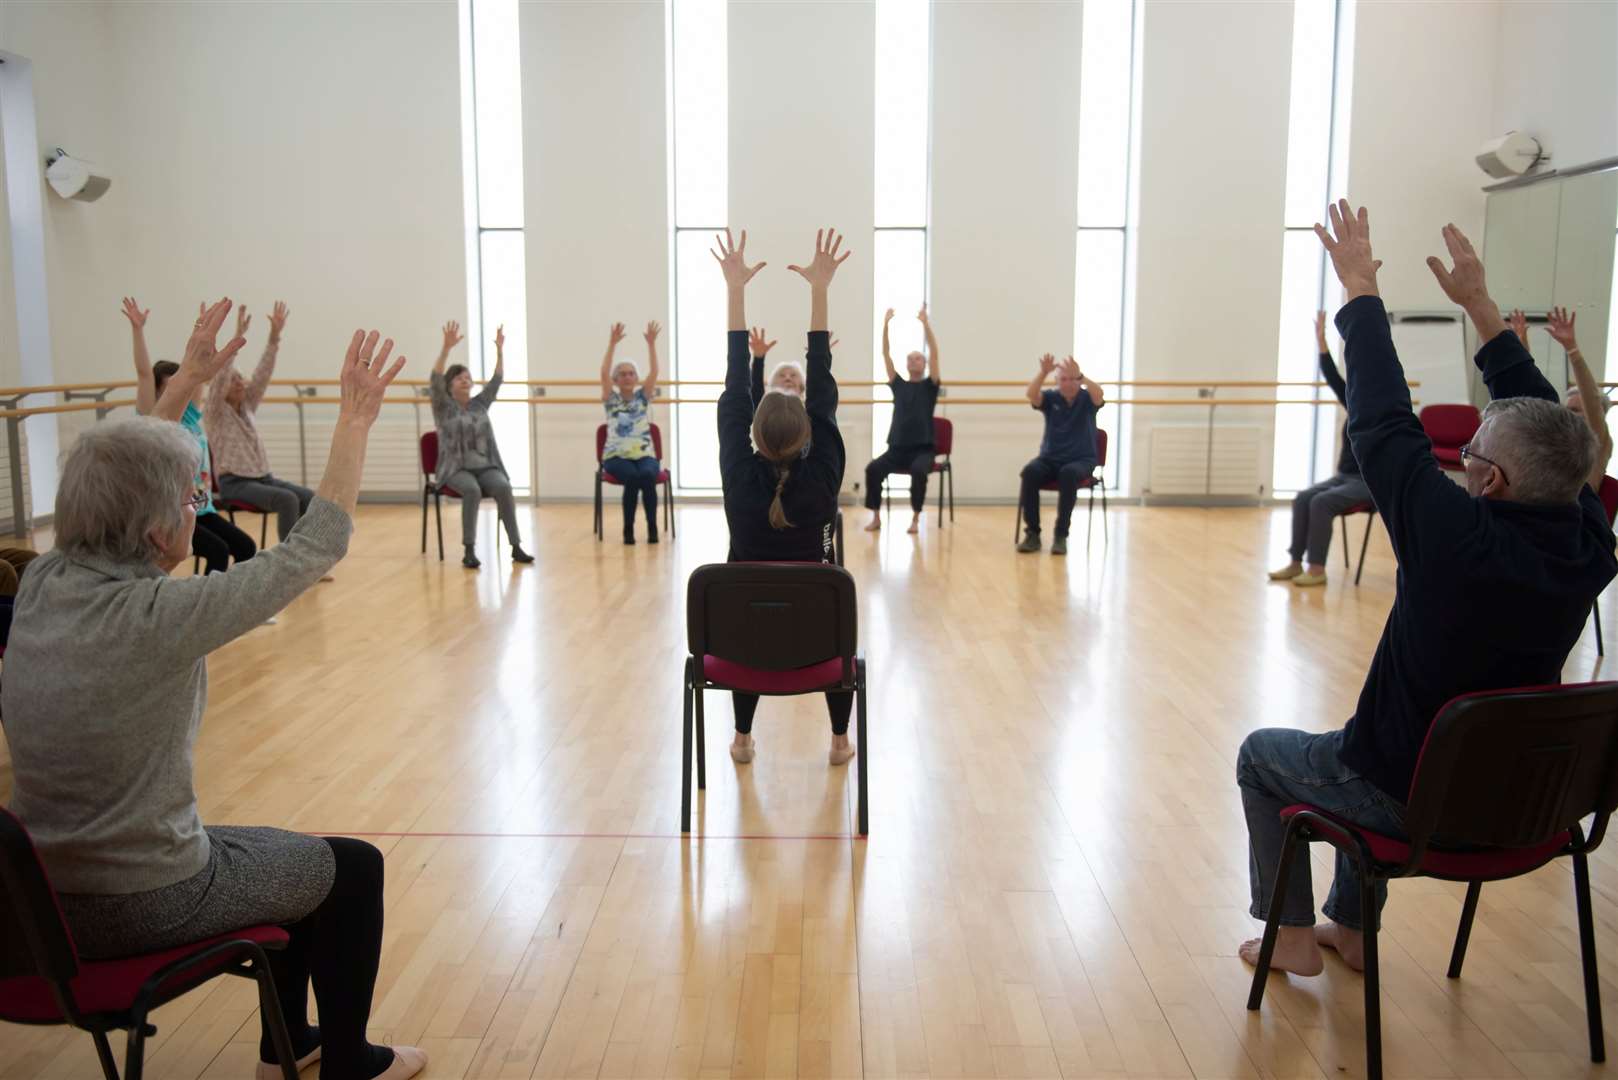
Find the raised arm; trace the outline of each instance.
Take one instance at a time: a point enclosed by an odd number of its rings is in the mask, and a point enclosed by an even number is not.
[[[178,369],[168,380],[163,393],[152,408],[150,415],[178,423],[196,391],[229,365],[246,341],[240,337],[232,338],[223,348],[217,347],[217,336],[233,306],[228,297],[203,310],[197,321]]]
[[[618,322],[612,325],[609,331],[609,342],[604,353],[600,371],[601,387],[601,396],[604,403],[611,395],[613,390],[611,375],[616,347],[626,336],[624,323]]]
[[[211,386],[204,405],[204,423],[211,428],[216,422],[216,418],[230,407],[226,392],[234,372],[234,357],[216,372],[211,381]],[[236,310],[236,336],[245,342],[245,335],[250,324],[250,317],[245,306],[239,306]]]
[[[882,329],[881,346],[887,380],[890,382],[898,377],[896,369],[891,356],[889,326],[895,314],[894,309],[888,308],[885,313]]]
[[[838,389],[831,373],[830,336],[828,330],[828,299],[829,287],[838,269],[853,252],[839,253],[844,238],[833,229],[817,230],[815,256],[807,267],[788,266],[809,283],[811,291],[811,312],[805,375],[806,389],[805,404],[812,422],[830,423],[834,428],[838,399]]]
[[[460,332],[460,327],[458,321],[450,320],[442,327],[442,346],[432,369],[432,374],[441,376],[444,372],[449,354],[464,339]]]
[[[1427,262],[1447,296],[1466,311],[1476,329],[1481,346],[1474,360],[1481,370],[1492,399],[1521,396],[1532,397],[1559,403],[1559,395],[1539,369],[1519,336],[1510,332],[1498,306],[1489,295],[1483,265],[1470,242],[1458,228],[1451,224],[1444,227],[1443,236],[1454,266],[1447,271],[1438,257],[1429,257]]]
[[[641,389],[649,404],[654,401],[659,374],[659,363],[656,343],[661,330],[660,323],[653,321],[648,324],[643,336],[646,342],[648,351],[648,371],[643,379]]]
[[[927,310],[927,306],[924,302],[917,316],[922,325],[924,332],[929,360],[929,371],[930,377],[935,384],[941,384],[938,341]]]
[[[1039,360],[1039,367],[1037,372],[1026,388],[1026,395],[1031,406],[1036,409],[1041,409],[1045,382],[1056,365],[1056,360],[1053,354],[1046,353]]]
[[[503,367],[504,363],[503,351],[505,340],[503,332],[503,324],[499,324],[494,340],[496,351],[496,363],[493,373],[474,399],[483,404],[485,408],[491,407],[497,398],[504,379]]]
[[[276,365],[279,345],[290,311],[285,303],[277,300],[269,317],[270,330],[264,353],[244,393],[244,406],[249,411],[256,411],[266,393]]]
[[[149,354],[144,335],[144,329],[150,310],[142,310],[132,297],[124,297],[122,309],[131,326],[133,350],[133,359],[137,382],[136,390],[137,412],[142,415],[150,414],[156,402],[156,393]]]
[[[748,283],[765,264],[761,262],[751,267],[745,264],[746,231],[742,232],[740,245],[734,245],[729,228],[722,237],[716,236],[717,250],[711,250],[726,282],[728,323],[726,380],[716,408],[722,485],[728,485],[729,479],[752,455],[750,433],[753,411],[748,382],[749,341],[745,316],[745,290]]]
[[[1346,386],[1331,356],[1325,331],[1326,319],[1325,310],[1317,311],[1315,323],[1315,333],[1320,374],[1340,404],[1346,406]]]
[[[1598,491],[1613,449],[1613,440],[1606,417],[1606,398],[1577,343],[1575,329],[1576,315],[1559,306],[1550,311],[1546,327],[1551,337],[1565,349],[1582,405],[1583,417],[1597,438],[1598,456],[1589,481],[1592,490]]]
[[[1526,348],[1530,347],[1528,324],[1525,313],[1520,309],[1514,309],[1509,315],[1509,325],[1521,344]]]
[[[751,405],[755,411],[764,394],[764,371],[765,361],[768,351],[776,345],[777,341],[767,339],[766,331],[761,327],[753,327],[749,337],[749,347],[752,357],[749,390]]]
[[[1070,355],[1064,362],[1064,366],[1070,369],[1073,374],[1080,382],[1082,388],[1090,398],[1095,407],[1099,409],[1104,403],[1104,391],[1100,385],[1084,376],[1074,357]]]

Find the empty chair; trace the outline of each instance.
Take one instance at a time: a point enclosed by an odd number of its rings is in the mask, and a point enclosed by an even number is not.
[[[1447,975],[1459,978],[1482,884],[1523,875],[1561,856],[1571,858],[1582,957],[1591,1060],[1605,1060],[1587,856],[1602,841],[1611,813],[1618,808],[1618,682],[1497,691],[1459,696],[1439,711],[1427,734],[1407,801],[1404,838],[1377,834],[1302,803],[1281,812],[1287,826],[1248,1009],[1260,1008],[1294,858],[1309,858],[1299,845],[1324,840],[1356,864],[1364,912],[1364,999],[1368,1079],[1381,1078],[1381,1048],[1376,887],[1389,879],[1419,876],[1466,882],[1469,886]],[[1579,823],[1594,814],[1588,835]]]
[[[729,690],[769,697],[829,692],[853,692],[856,702],[856,752],[859,835],[868,833],[866,665],[857,648],[857,607],[853,577],[840,566],[804,563],[725,563],[700,566],[689,578],[687,598],[688,646],[684,686],[681,832],[690,832],[692,754],[695,741],[697,787],[706,789],[703,692],[707,690]]]
[[[1481,415],[1474,406],[1467,404],[1434,404],[1423,407],[1417,416],[1432,445],[1433,454],[1443,469],[1464,472],[1464,467],[1459,454],[1460,447],[1466,445],[1476,433],[1481,423]]]

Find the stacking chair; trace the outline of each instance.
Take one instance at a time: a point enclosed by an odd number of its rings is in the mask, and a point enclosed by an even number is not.
[[[1087,549],[1089,544],[1093,523],[1092,517],[1094,510],[1096,490],[1100,489],[1102,505],[1104,539],[1107,535],[1107,496],[1103,471],[1107,461],[1108,435],[1105,430],[1096,429],[1097,466],[1093,475],[1080,483],[1079,490],[1089,490],[1089,499],[1087,510]],[[1023,527],[1023,505],[1019,486],[1014,533],[1014,542],[1021,542]],[[1054,480],[1041,486],[1040,491],[1059,491],[1059,484]]]
[[[867,727],[866,663],[857,650],[857,610],[854,579],[840,566],[810,563],[728,563],[702,565],[690,576],[687,595],[688,653],[684,679],[681,832],[690,832],[692,757],[695,743],[697,788],[706,790],[703,692],[707,690],[732,690],[768,696],[786,696],[839,690],[856,694],[856,765],[858,789],[858,833],[868,834]]]
[[[256,981],[260,1007],[268,1021],[284,1080],[298,1080],[293,1049],[264,951],[286,948],[288,933],[276,926],[253,926],[180,947],[108,961],[80,961],[54,890],[24,826],[6,810],[0,809],[0,988],[0,1020],[20,1024],[71,1025],[89,1033],[94,1040],[100,1067],[107,1080],[120,1080],[107,1035],[116,1029],[127,1032],[124,1080],[140,1080],[143,1072],[145,1039],[157,1032],[148,1020],[149,1012],[224,973]]]
[[[427,512],[429,495],[432,500],[440,561],[444,561],[444,547],[442,531],[441,496],[458,499],[463,497],[455,488],[435,478],[438,455],[438,433],[433,431],[422,433],[419,444],[420,461],[424,479],[422,507],[421,553],[425,554],[427,550]],[[497,527],[494,531],[494,542],[498,550],[501,530]]]
[[[604,537],[603,483],[621,487],[621,482],[606,472],[602,464],[607,432],[607,424],[600,424],[597,429],[595,443],[596,468],[594,478],[594,530],[599,542]],[[674,498],[671,475],[668,469],[661,466],[657,480],[663,487],[663,505],[664,527],[671,537],[675,535]],[[655,456],[661,464],[664,459],[660,426],[654,423],[650,427]]]
[[[1418,414],[1419,421],[1431,442],[1434,456],[1443,469],[1453,471],[1465,471],[1458,451],[1475,435],[1481,423],[1481,415],[1474,406],[1467,404],[1435,404],[1424,406]]]
[[[934,434],[934,457],[931,467],[932,474],[941,474],[938,489],[938,523],[941,528],[944,520],[945,486],[947,481],[950,522],[954,521],[953,472],[950,459],[953,441],[953,422],[946,418],[933,417]],[[886,500],[886,512],[891,517],[892,490],[887,476],[883,478],[883,494]]]
[[[1603,476],[1598,495],[1606,511],[1609,524],[1613,522],[1618,510],[1618,479],[1611,476]],[[1599,597],[1592,609],[1599,656],[1604,656],[1604,646],[1599,609]]]
[[[218,478],[213,466],[212,454],[210,449],[209,470],[216,509],[223,509],[232,524],[236,524],[236,516],[238,512],[259,514],[261,518],[261,533],[259,547],[262,551],[267,546],[267,525],[271,512],[257,505],[244,500],[228,499],[222,497],[218,483]]]
[[[1374,503],[1366,501],[1349,508],[1341,515],[1343,539],[1343,553],[1346,570],[1349,566],[1349,538],[1347,517],[1362,513],[1368,515],[1366,528],[1363,539],[1354,581],[1355,587],[1360,584],[1368,543],[1377,515]]]
[[[1494,691],[1460,696],[1445,704],[1429,728],[1409,794],[1403,838],[1376,833],[1303,803],[1282,810],[1287,826],[1248,1008],[1260,1009],[1293,859],[1309,857],[1300,847],[1314,841],[1328,842],[1357,865],[1365,925],[1364,1003],[1368,1080],[1381,1080],[1380,994],[1375,885],[1396,877],[1428,877],[1469,883],[1447,976],[1459,979],[1483,882],[1519,877],[1563,856],[1571,858],[1592,1062],[1604,1061],[1604,1043],[1587,854],[1601,843],[1613,810],[1618,809],[1618,682]],[[1579,823],[1594,814],[1587,835]]]

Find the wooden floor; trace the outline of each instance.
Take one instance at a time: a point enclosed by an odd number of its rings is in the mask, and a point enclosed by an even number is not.
[[[825,711],[819,699],[767,700],[758,713],[756,763],[737,768],[726,755],[729,702],[710,699],[709,787],[690,841],[678,834],[683,597],[687,573],[726,550],[718,508],[682,508],[679,540],[656,547],[595,543],[586,506],[523,510],[538,564],[515,571],[503,552],[478,574],[421,554],[414,507],[366,507],[339,577],[210,660],[211,700],[195,763],[204,820],[363,836],[386,851],[388,929],[371,1035],[427,1048],[430,1077],[875,1077],[1361,1077],[1361,979],[1330,959],[1321,978],[1273,982],[1262,1014],[1243,1011],[1249,974],[1233,952],[1256,928],[1247,915],[1245,831],[1232,769],[1244,733],[1276,724],[1326,731],[1348,717],[1391,600],[1393,566],[1379,526],[1360,589],[1335,565],[1329,587],[1305,592],[1263,580],[1285,546],[1284,510],[1114,509],[1110,537],[1063,559],[1012,552],[1009,508],[962,509],[954,526],[866,536],[851,511],[848,564],[858,580],[871,684],[871,837],[853,839],[853,770],[827,768]],[[1383,941],[1387,1072],[1398,1077],[1615,1076],[1587,1062],[1571,872],[1564,863],[1485,890],[1464,980],[1443,977],[1462,891],[1439,882],[1394,883]],[[149,1077],[250,1077],[259,1035],[251,987],[233,982],[195,993],[157,1014]],[[73,1032],[0,1026],[0,1077],[94,1077],[90,1039]],[[1609,842],[1593,864],[1609,1043],[1618,1044],[1618,842]],[[1568,662],[1569,680],[1603,675],[1589,631]],[[1316,890],[1327,887],[1325,850],[1316,852]]]

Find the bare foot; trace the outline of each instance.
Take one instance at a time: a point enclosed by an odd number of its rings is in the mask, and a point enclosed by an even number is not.
[[[847,735],[837,735],[833,734],[832,743],[828,756],[829,763],[834,766],[844,764],[855,756],[855,751]]]
[[[1303,976],[1319,975],[1324,969],[1324,960],[1316,943],[1313,928],[1283,926],[1278,929],[1278,935],[1271,961],[1271,969]],[[1255,938],[1243,943],[1238,950],[1240,957],[1249,964],[1257,966],[1262,943],[1262,938]]]
[[[1364,936],[1362,931],[1354,930],[1335,923],[1329,922],[1315,927],[1315,938],[1319,946],[1330,949],[1338,953],[1343,962],[1353,970],[1362,972],[1364,968]]]
[[[879,511],[864,528],[864,531],[872,531],[870,532],[880,531],[881,527],[881,517]]]
[[[736,733],[730,748],[730,753],[734,761],[740,764],[750,763],[755,757],[755,746],[752,736]]]
[[[911,524],[907,530],[907,534],[914,535],[919,533],[919,529],[920,515],[914,515]]]

